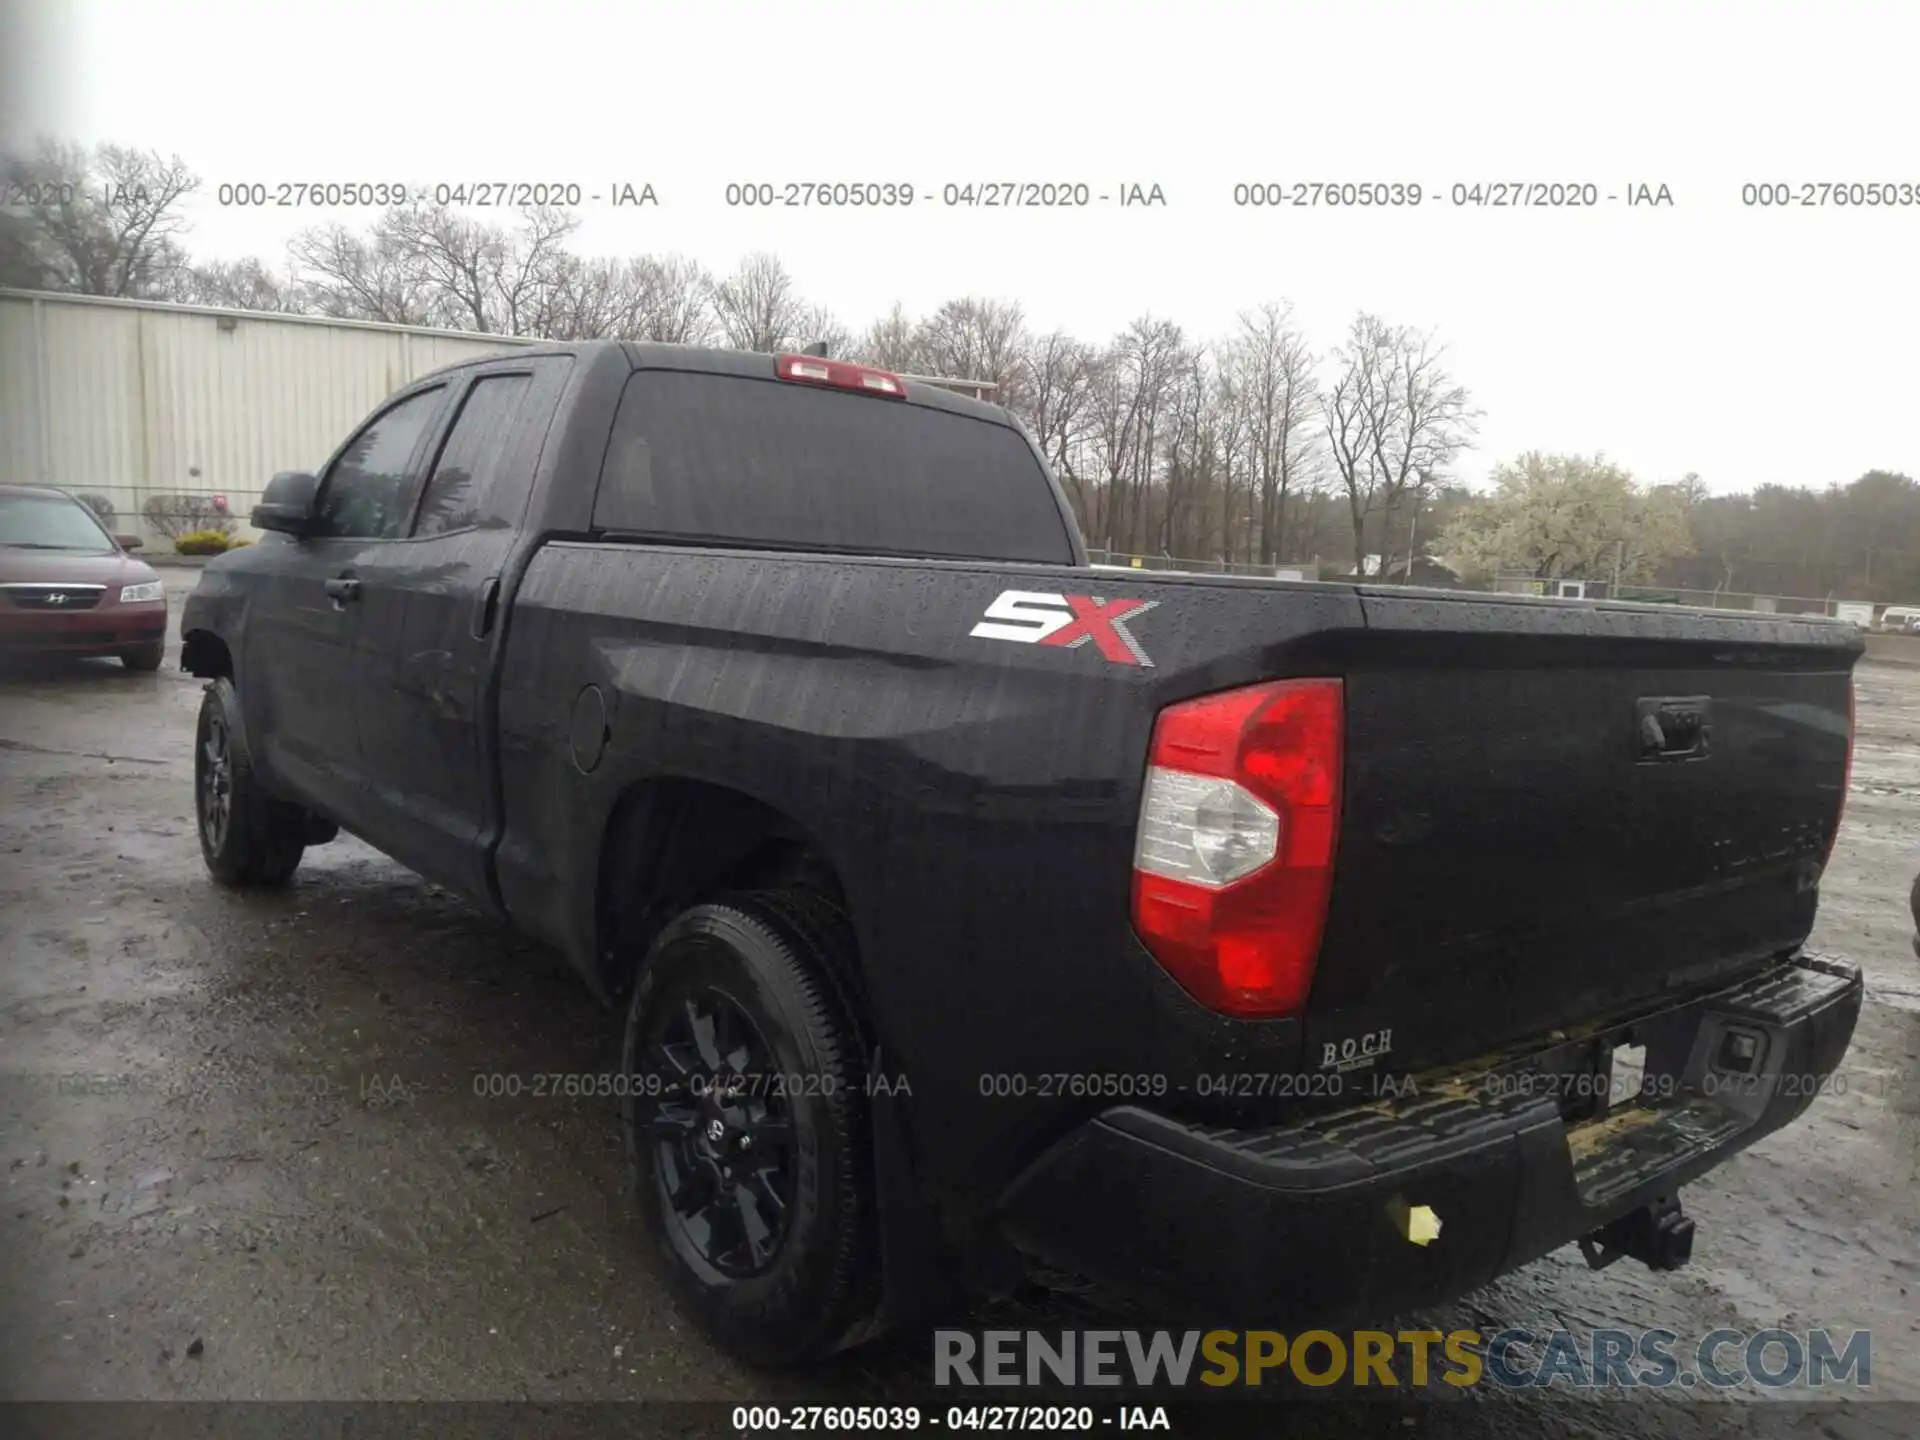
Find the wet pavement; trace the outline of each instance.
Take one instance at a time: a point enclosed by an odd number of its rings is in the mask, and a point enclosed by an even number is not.
[[[310,851],[288,891],[252,896],[216,889],[203,873],[191,813],[191,735],[201,684],[177,671],[177,633],[167,669],[143,677],[107,660],[0,675],[0,1399],[822,1400],[869,1404],[927,1381],[929,1336],[896,1336],[810,1380],[760,1375],[717,1355],[676,1313],[655,1275],[623,1193],[613,1101],[489,1096],[486,1078],[617,1069],[615,1024],[551,956],[348,838]],[[1693,1338],[1719,1326],[1872,1329],[1874,1398],[1920,1403],[1920,964],[1911,947],[1906,891],[1920,862],[1920,667],[1872,663],[1858,671],[1859,735],[1849,812],[1825,886],[1815,945],[1865,966],[1869,996],[1843,1075],[1804,1117],[1685,1191],[1699,1233],[1689,1269],[1658,1276],[1628,1261],[1594,1274],[1571,1248],[1425,1318],[1434,1328],[1664,1327]],[[1552,1389],[1497,1408],[1471,1402],[1400,1417],[1423,1433],[1500,1429],[1646,1435],[1753,1429],[1767,1403],[1718,1404],[1675,1391],[1641,1392],[1622,1404]],[[1824,1411],[1817,1434],[1907,1434],[1915,1409],[1867,1404]],[[1395,1422],[1380,1406],[1345,1402],[1289,1411],[1290,1426],[1370,1434]],[[1075,1322],[1018,1307],[967,1324]],[[176,610],[195,571],[166,571]]]

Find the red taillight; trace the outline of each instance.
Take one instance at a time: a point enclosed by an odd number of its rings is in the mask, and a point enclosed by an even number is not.
[[[1243,1018],[1298,1015],[1311,989],[1330,894],[1340,815],[1344,714],[1342,681],[1336,679],[1281,680],[1169,706],[1156,720],[1136,840],[1133,915],[1136,932],[1163,967],[1202,1004]]]
[[[776,357],[776,369],[779,379],[904,399],[906,392],[905,382],[896,375],[869,367],[805,355],[781,354]]]

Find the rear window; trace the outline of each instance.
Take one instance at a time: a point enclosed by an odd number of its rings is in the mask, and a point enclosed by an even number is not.
[[[1026,439],[1008,426],[906,404],[776,381],[677,371],[642,371],[629,380],[619,410],[595,505],[595,528],[713,542],[893,555],[1071,563],[1071,543],[1045,474]]]

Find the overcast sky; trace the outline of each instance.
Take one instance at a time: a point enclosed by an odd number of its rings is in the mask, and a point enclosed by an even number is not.
[[[1845,480],[1875,466],[1920,475],[1914,343],[1920,332],[1920,209],[1748,208],[1743,182],[1892,181],[1920,188],[1913,78],[1920,19],[1904,4],[1387,3],[1104,3],[980,0],[967,6],[744,0],[715,3],[367,4],[72,3],[64,10],[15,0],[6,123],[178,152],[205,178],[190,243],[200,253],[282,259],[289,234],[334,212],[221,210],[220,182],[562,180],[604,193],[617,181],[654,184],[659,208],[586,208],[577,248],[612,253],[678,250],[722,270],[756,247],[778,252],[806,295],[857,328],[898,299],[916,314],[961,293],[1018,299],[1033,325],[1101,338],[1148,311],[1210,338],[1258,301],[1289,298],[1316,344],[1331,345],[1357,308],[1438,332],[1485,415],[1480,446],[1458,469],[1468,479],[1523,448],[1601,451],[1655,481],[1697,470],[1714,489]],[[944,184],[1000,180],[1160,185],[1165,208],[967,211],[919,201],[907,212],[729,209],[727,181],[904,180],[937,199]],[[1236,181],[1418,181],[1428,201],[1400,212],[1235,208]],[[1594,182],[1603,200],[1594,210],[1478,209],[1447,204],[1453,185],[1508,180]],[[1672,207],[1629,208],[1629,186],[1670,187]]]

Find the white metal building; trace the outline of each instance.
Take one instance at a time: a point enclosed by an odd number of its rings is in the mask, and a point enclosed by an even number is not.
[[[243,521],[266,481],[276,470],[316,468],[381,399],[414,377],[448,363],[526,343],[505,337],[102,298],[0,290],[0,481],[50,484],[105,495],[116,508],[115,528],[155,539],[138,518],[146,496],[162,491],[226,495],[230,512]]]
[[[0,289],[0,482],[49,484],[105,496],[116,509],[115,529],[157,539],[140,518],[141,504],[154,493],[196,493],[226,497],[229,513],[243,523],[268,478],[278,470],[316,468],[380,400],[413,378],[443,365],[533,342],[526,339],[354,321]],[[990,398],[990,383],[931,380],[979,398]]]

